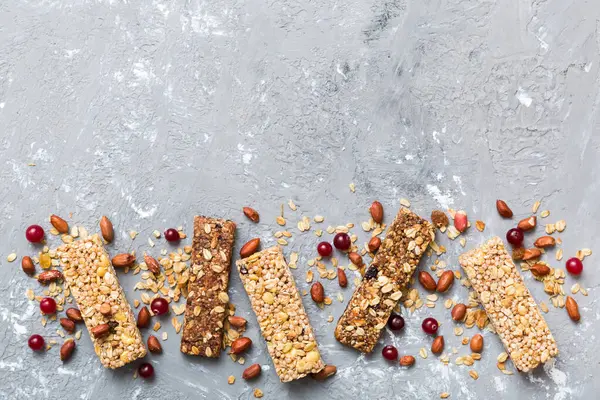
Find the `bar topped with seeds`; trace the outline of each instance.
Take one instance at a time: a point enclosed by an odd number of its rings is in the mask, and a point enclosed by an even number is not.
[[[97,234],[90,237],[69,243],[58,248],[57,253],[66,283],[77,303],[93,343],[95,351],[104,366],[112,369],[120,367],[146,355],[146,349],[131,308],[117,279],[115,271],[103,246],[101,239]]]
[[[362,352],[367,353],[372,351],[395,306],[402,295],[401,290],[407,286],[423,254],[434,237],[434,232],[431,224],[406,208],[402,207],[387,232],[386,236],[371,265],[366,271],[362,281],[350,300],[335,329],[335,336],[337,340]]]
[[[236,226],[234,222],[226,220],[196,216],[194,220],[194,233],[192,247],[191,271],[188,284],[188,293],[184,319],[180,351],[184,353],[209,357],[219,357],[222,345],[224,325],[224,320],[227,315],[226,311],[229,298],[227,293],[228,287],[232,252]]]
[[[535,368],[539,365],[558,355],[557,345],[534,299],[525,285],[510,255],[506,250],[500,237],[493,237],[488,242],[477,248],[462,254],[459,258],[460,263],[479,298],[495,330],[500,337],[516,368],[521,371],[526,372]]]
[[[236,263],[243,284],[257,318],[263,336],[267,343],[267,347],[273,361],[276,371],[282,382],[287,382],[301,378],[310,373],[316,373],[323,369],[325,365],[321,358],[311,326],[289,269],[280,247],[273,247],[252,255]]]

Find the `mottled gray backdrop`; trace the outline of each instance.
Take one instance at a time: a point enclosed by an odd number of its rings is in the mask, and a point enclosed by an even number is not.
[[[189,235],[194,213],[231,218],[239,224],[236,250],[254,235],[272,245],[278,206],[291,198],[300,206],[296,213],[286,210],[294,236],[284,252],[300,251],[299,267],[294,273],[299,288],[305,289],[306,260],[315,256],[315,230],[301,235],[294,225],[301,215],[325,215],[325,226],[366,220],[369,202],[378,198],[386,207],[388,223],[403,196],[411,200],[413,210],[427,217],[433,208],[465,208],[471,217],[488,223],[484,235],[471,228],[467,236],[467,249],[493,234],[503,235],[511,223],[496,216],[495,198],[506,199],[519,217],[527,216],[535,199],[552,212],[547,221],[567,220],[563,249],[567,258],[584,246],[600,251],[598,158],[600,154],[597,116],[600,99],[599,4],[589,1],[392,0],[308,1],[69,1],[27,0],[0,3],[0,222],[0,397],[9,399],[213,398],[250,399],[254,388],[263,389],[266,398],[386,398],[413,399],[436,398],[446,390],[452,399],[507,398],[568,400],[596,398],[599,390],[597,330],[600,316],[595,305],[600,275],[596,269],[596,254],[586,260],[581,285],[589,289],[589,297],[578,296],[583,321],[575,326],[563,310],[551,308],[547,319],[562,351],[555,366],[527,375],[504,376],[495,366],[501,347],[498,337],[486,331],[484,357],[474,367],[481,377],[476,382],[468,376],[469,367],[442,364],[431,355],[408,370],[384,362],[379,353],[383,343],[395,343],[402,353],[416,354],[431,341],[420,332],[420,321],[430,314],[442,321],[447,347],[466,353],[441,302],[447,297],[465,301],[468,291],[458,284],[431,309],[424,308],[407,317],[407,330],[398,336],[385,331],[374,355],[365,357],[336,343],[327,316],[339,317],[353,288],[340,290],[335,281],[323,281],[335,304],[321,311],[307,298],[305,304],[327,362],[338,365],[338,376],[323,383],[308,380],[282,385],[275,376],[237,273],[232,275],[230,293],[239,313],[250,321],[248,335],[255,341],[246,363],[261,362],[264,375],[248,385],[240,377],[243,367],[224,357],[217,361],[183,357],[168,317],[162,322],[170,336],[163,355],[149,357],[157,370],[153,383],[132,378],[134,366],[111,372],[102,368],[85,332],[71,361],[62,365],[56,347],[46,354],[32,354],[25,342],[34,331],[56,339],[56,322],[42,329],[38,307],[25,299],[26,288],[42,289],[5,257],[14,251],[20,257],[36,250],[23,239],[26,225],[47,221],[48,214],[73,215],[69,222],[95,229],[102,213],[114,220],[118,239],[108,251],[150,251],[146,239],[154,229],[183,225]],[[461,245],[440,237],[449,250],[442,258],[455,269]],[[253,205],[262,215],[261,223],[253,226],[240,213],[244,205]],[[141,294],[132,290],[140,276],[119,275],[131,302]],[[542,285],[526,278],[537,301],[547,301]],[[132,242],[127,233],[135,228],[141,234]],[[231,387],[225,382],[231,373],[238,379]],[[339,291],[345,296],[343,305],[334,298]],[[361,244],[368,236],[357,228]],[[568,276],[565,290],[577,281]],[[347,185],[353,181],[357,189],[353,195]],[[158,240],[154,253],[167,245]]]

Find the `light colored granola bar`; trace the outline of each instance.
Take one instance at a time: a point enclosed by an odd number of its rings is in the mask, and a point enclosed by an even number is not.
[[[516,368],[521,371],[526,372],[558,355],[557,345],[534,299],[525,285],[510,255],[506,250],[500,237],[493,237],[488,242],[477,248],[463,254],[459,257],[459,261],[485,309],[491,323],[501,339]]]
[[[395,306],[402,295],[401,290],[407,286],[423,254],[434,237],[434,232],[431,224],[427,221],[403,207],[399,211],[388,231],[371,265],[366,271],[362,281],[350,300],[335,329],[335,336],[337,340],[362,352],[367,353],[372,351]]]
[[[194,221],[194,234],[192,246],[192,253],[191,272],[188,285],[188,292],[180,351],[184,353],[209,357],[219,357],[223,338],[224,318],[228,315],[226,311],[229,298],[227,294],[231,261],[236,225],[231,221],[200,216],[195,216]]]
[[[131,308],[118,281],[115,271],[103,246],[101,239],[97,234],[90,237],[69,243],[58,248],[57,253],[66,283],[77,303],[93,343],[95,351],[104,366],[112,369],[120,367],[146,355],[146,349]],[[110,305],[110,313],[101,314],[100,307]],[[97,337],[100,328],[104,328],[102,337]]]
[[[250,299],[252,307],[257,317],[262,334],[267,343],[267,347],[275,366],[276,371],[282,382],[287,382],[301,378],[310,373],[317,373],[326,366],[322,361],[312,329],[290,271],[280,248],[273,247],[254,254],[236,263],[245,289]]]

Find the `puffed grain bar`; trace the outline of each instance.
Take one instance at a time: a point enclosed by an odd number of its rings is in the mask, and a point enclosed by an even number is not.
[[[301,378],[310,373],[316,373],[323,369],[325,365],[322,361],[312,329],[293,278],[280,248],[276,246],[254,254],[236,263],[241,279],[259,323],[260,328],[277,373],[282,382],[287,382]]]
[[[432,224],[402,206],[390,227],[372,263],[365,273],[363,279],[350,300],[335,329],[335,336],[338,341],[365,353],[370,353],[373,349],[395,306],[402,295],[401,290],[407,286],[421,258],[434,236]]]
[[[93,343],[95,351],[104,367],[115,369],[123,366],[146,355],[146,350],[132,310],[119,283],[114,269],[98,235],[96,235],[67,244],[58,248],[57,253],[66,283],[78,306]],[[107,324],[109,328],[107,335],[100,337],[96,337],[93,332],[96,327]],[[100,311],[100,307],[104,304],[109,304],[111,308],[110,315],[103,315]]]
[[[219,357],[222,346],[224,323],[229,298],[227,293],[236,225],[233,221],[197,216],[194,219],[194,233],[192,245],[192,252],[191,271],[188,286],[188,292],[180,350],[184,353],[215,358]]]
[[[459,256],[459,261],[484,308],[492,325],[500,337],[507,352],[518,370],[526,372],[558,355],[558,349],[555,341],[534,299],[527,288],[510,255],[506,250],[503,243],[499,237],[493,237],[486,243]]]

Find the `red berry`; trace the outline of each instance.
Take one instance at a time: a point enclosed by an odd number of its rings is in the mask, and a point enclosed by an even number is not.
[[[162,315],[168,312],[169,308],[169,303],[163,298],[159,297],[152,300],[151,304],[151,308],[152,312],[156,315]]]
[[[507,232],[506,237],[507,241],[512,245],[518,247],[522,245],[524,239],[524,235],[523,231],[519,228],[512,228]]]
[[[404,328],[405,322],[402,316],[395,314],[394,314],[389,318],[388,322],[388,326],[391,330],[396,331],[402,330]]]
[[[153,376],[154,374],[154,369],[152,365],[148,363],[144,363],[139,366],[138,371],[139,375],[144,378],[149,378]]]
[[[326,242],[320,242],[317,247],[317,250],[319,254],[323,257],[327,257],[331,255],[333,249],[330,243]]]
[[[29,242],[33,243],[37,243],[41,242],[44,236],[44,230],[41,226],[37,225],[32,225],[27,228],[26,233],[26,238]]]
[[[392,345],[386,345],[382,350],[382,354],[385,359],[392,361],[397,359],[398,355],[398,350]]]
[[[50,297],[44,297],[40,302],[40,310],[41,310],[43,314],[52,314],[56,313],[57,307],[56,303],[54,299]]]
[[[44,338],[40,335],[36,334],[33,335],[32,334],[28,340],[28,344],[31,349],[35,351],[38,351],[43,349],[45,344]]]
[[[568,272],[574,275],[578,275],[582,273],[583,268],[583,264],[581,260],[576,257],[575,257],[568,259],[566,262],[566,268]]]
[[[432,335],[436,333],[438,329],[439,325],[436,319],[429,317],[423,321],[422,326],[423,331],[428,334]]]
[[[336,234],[333,241],[335,247],[340,250],[344,251],[348,250],[351,246],[351,241],[350,236],[346,233],[341,232],[337,234]]]
[[[177,230],[173,228],[169,228],[164,232],[164,236],[167,241],[172,242],[176,242],[180,240],[180,236],[178,231]]]

